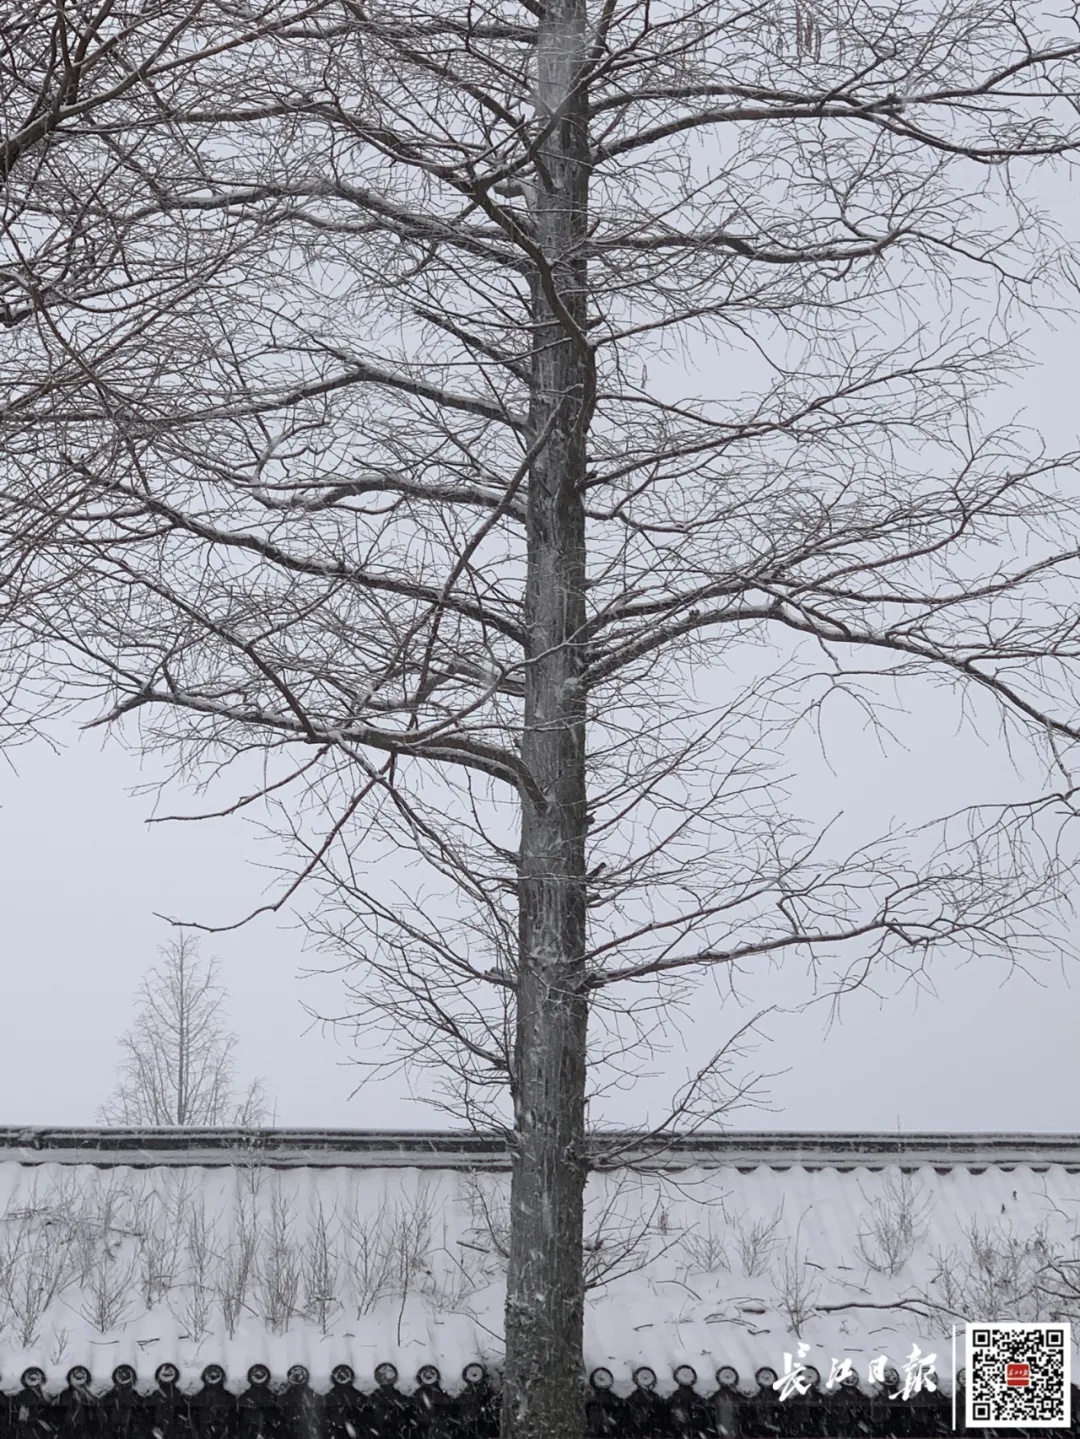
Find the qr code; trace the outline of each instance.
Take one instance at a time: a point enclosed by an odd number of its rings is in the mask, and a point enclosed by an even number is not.
[[[1069,1324],[1003,1322],[989,1325],[967,1324],[966,1423],[969,1427],[1015,1428],[1069,1427],[1071,1418],[1070,1383],[1071,1329]]]

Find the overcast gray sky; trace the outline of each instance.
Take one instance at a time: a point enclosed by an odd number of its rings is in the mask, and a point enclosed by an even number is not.
[[[128,793],[142,778],[137,760],[67,725],[56,732],[68,745],[56,756],[40,741],[16,751],[0,769],[0,853],[3,911],[5,1041],[0,1046],[0,1124],[90,1124],[111,1083],[116,1036],[130,1020],[132,991],[170,932],[154,912],[217,923],[232,921],[261,899],[274,851],[241,824],[146,826],[152,802]],[[773,1111],[743,1114],[738,1122],[747,1127],[810,1129],[1076,1129],[1074,1097],[1080,1082],[1080,970],[1044,968],[1036,981],[974,964],[935,971],[936,996],[910,991],[884,1004],[869,994],[853,996],[839,1025],[826,1032],[824,1011],[771,1018],[755,1064],[764,1071],[788,1071],[771,1082]],[[439,1116],[409,1100],[405,1083],[379,1086],[350,1099],[357,1077],[346,1041],[309,1028],[302,1002],[333,1010],[342,992],[336,979],[299,977],[315,957],[302,953],[302,932],[270,917],[205,944],[222,959],[244,1075],[264,1075],[282,1125],[439,1127]],[[886,820],[910,804],[967,795],[995,799],[1016,790],[999,753],[953,732],[947,712],[930,708],[913,729],[913,750],[903,762],[883,758],[855,731],[835,735],[834,773],[817,761],[804,781],[822,818],[844,808]],[[1076,444],[1076,326],[1032,335],[1042,366],[1014,393],[1051,447]],[[748,1018],[715,1000],[701,1005],[694,1048]],[[660,1086],[644,1084],[612,1116],[638,1122],[659,1100]],[[787,1002],[786,988],[773,975],[751,997],[762,1004]],[[669,1055],[669,1075],[677,1080],[688,1059]]]
[[[268,875],[256,866],[274,857],[243,824],[146,826],[151,801],[127,794],[141,779],[138,762],[112,745],[102,749],[98,732],[76,740],[57,756],[38,743],[13,755],[18,768],[0,773],[0,857],[3,867],[5,1041],[0,1048],[0,1123],[90,1124],[111,1080],[116,1034],[127,1024],[139,976],[170,932],[154,911],[219,924],[236,918],[260,898]],[[771,1083],[774,1111],[742,1114],[738,1123],[758,1128],[1075,1129],[1080,974],[1043,969],[1040,985],[1019,975],[1002,987],[1003,971],[972,965],[954,971],[936,969],[937,996],[907,992],[883,1005],[868,994],[849,999],[841,1023],[826,1034],[824,1011],[768,1019],[771,1038],[753,1061],[764,1071],[789,1070]],[[264,1074],[277,1104],[277,1122],[290,1125],[439,1127],[439,1117],[408,1100],[404,1085],[381,1085],[350,1101],[355,1081],[347,1044],[307,1027],[302,1000],[333,1008],[341,991],[337,980],[299,977],[316,958],[302,953],[302,932],[264,917],[246,928],[204,943],[222,958],[245,1074]],[[909,758],[929,788],[948,789],[964,759],[997,790],[990,752],[935,733],[930,724],[922,751]],[[890,763],[849,744],[834,790],[822,793],[822,807],[854,802],[856,785],[885,816],[891,804]],[[727,1033],[743,1016],[715,999],[701,1005],[698,1038]],[[660,1087],[645,1083],[616,1112],[629,1123],[659,1102]],[[783,1003],[798,992],[772,976],[752,996],[761,1003]],[[685,1069],[685,1057],[672,1053],[668,1069],[675,1078]]]

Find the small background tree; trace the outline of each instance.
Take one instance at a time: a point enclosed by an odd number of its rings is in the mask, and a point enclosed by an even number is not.
[[[107,1123],[162,1126],[249,1126],[261,1123],[267,1118],[267,1103],[261,1079],[254,1079],[241,1094],[236,1087],[234,1056],[238,1037],[226,1028],[223,1016],[227,993],[218,981],[219,965],[215,959],[201,960],[196,940],[185,937],[161,949],[161,961],[142,980],[134,1024],[118,1041],[123,1052],[116,1087],[99,1112]]]

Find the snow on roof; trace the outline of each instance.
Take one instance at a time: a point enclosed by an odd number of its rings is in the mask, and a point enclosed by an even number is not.
[[[32,1128],[0,1128],[0,1161],[38,1162],[34,1157],[46,1154],[51,1162],[144,1166],[243,1163],[257,1153],[261,1164],[280,1167],[430,1165],[441,1168],[510,1168],[509,1147],[505,1136],[470,1132],[379,1130]],[[750,1166],[764,1163],[777,1167],[798,1163],[807,1167],[876,1168],[884,1164],[945,1166],[1028,1165],[1037,1169],[1056,1164],[1080,1170],[1080,1135],[1065,1134],[728,1131],[668,1136],[660,1146],[650,1134],[619,1131],[592,1135],[593,1150],[600,1158],[612,1154],[658,1167],[680,1168],[688,1164]]]
[[[101,1378],[124,1361],[144,1375],[168,1359],[191,1381],[208,1361],[222,1362],[234,1383],[258,1359],[279,1375],[298,1362],[323,1386],[333,1365],[348,1361],[367,1385],[376,1363],[390,1359],[407,1379],[429,1361],[451,1379],[470,1361],[500,1362],[509,1175],[506,1143],[499,1137],[414,1132],[19,1130],[0,1130],[0,1370],[6,1381],[28,1363],[40,1364],[56,1384],[73,1363],[85,1363]],[[741,1134],[681,1136],[661,1156],[639,1135],[594,1136],[598,1165],[588,1189],[586,1361],[611,1368],[624,1392],[636,1365],[649,1364],[666,1381],[679,1363],[692,1363],[709,1388],[718,1365],[734,1364],[746,1384],[759,1365],[779,1366],[801,1341],[824,1376],[833,1359],[850,1358],[865,1384],[868,1361],[883,1354],[900,1369],[916,1343],[950,1385],[952,1327],[968,1320],[1070,1318],[1080,1300],[1080,1137],[1068,1135]]]

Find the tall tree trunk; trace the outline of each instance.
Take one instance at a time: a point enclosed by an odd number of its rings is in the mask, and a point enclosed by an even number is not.
[[[593,362],[586,338],[587,303],[584,247],[588,209],[587,117],[583,78],[586,52],[586,0],[549,0],[540,23],[537,53],[537,108],[548,129],[540,144],[531,208],[536,239],[545,261],[534,276],[531,433],[548,437],[529,474],[525,611],[528,647],[522,756],[538,793],[522,795],[519,961],[514,1079],[515,1149],[511,1199],[514,1221],[508,1276],[505,1432],[509,1439],[582,1439],[584,1420],[581,1384],[584,1293],[582,1273],[587,1005],[584,985],[586,780],[583,629],[585,617],[585,540],[584,487],[588,427],[594,398]]]

